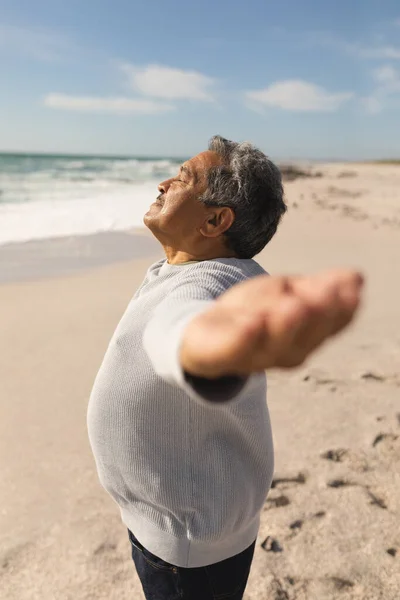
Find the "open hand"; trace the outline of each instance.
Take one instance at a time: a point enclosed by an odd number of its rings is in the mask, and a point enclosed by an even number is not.
[[[305,277],[287,277],[259,276],[235,286],[218,298],[210,309],[194,318],[185,329],[180,354],[182,367],[188,374],[212,379],[227,375],[246,375],[272,368],[289,368],[299,366],[319,346],[328,338],[336,334],[350,323],[359,305],[363,279],[356,271],[338,270]]]

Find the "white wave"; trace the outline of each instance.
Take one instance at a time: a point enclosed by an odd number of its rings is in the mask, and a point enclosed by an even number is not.
[[[141,162],[136,159],[133,159],[129,160],[118,160],[110,161],[108,168],[112,170],[118,171],[125,170],[133,168],[137,168],[140,164],[140,163]]]
[[[58,164],[58,168],[65,169],[65,170],[74,169],[80,169],[84,168],[86,163],[83,161],[67,160],[67,161],[59,163]]]
[[[29,159],[22,162],[15,168],[6,171],[0,169],[0,203],[25,202],[36,202],[41,200],[78,199],[96,196],[108,187],[111,191],[119,184],[124,185],[128,183],[151,182],[155,184],[172,176],[177,172],[177,163],[169,160],[154,160],[142,161],[134,159],[128,160],[118,160],[90,159],[83,161],[49,160],[32,164]]]
[[[143,216],[157,196],[157,190],[155,184],[148,183],[116,187],[106,193],[101,193],[94,197],[87,197],[64,200],[40,200],[33,202],[14,203],[0,204],[0,244],[73,235],[79,235],[107,231],[120,231],[143,226]]]
[[[142,225],[143,214],[157,195],[157,184],[175,174],[178,169],[177,161],[166,159],[128,159],[88,157],[25,156],[0,155],[0,244],[17,241],[114,230],[121,230]]]

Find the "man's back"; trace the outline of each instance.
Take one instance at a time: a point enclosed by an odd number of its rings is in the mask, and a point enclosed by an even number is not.
[[[217,562],[244,550],[257,536],[260,514],[272,479],[273,469],[273,446],[266,397],[265,374],[252,375],[247,381],[229,377],[213,382],[212,388],[203,380],[189,380],[181,370],[178,353],[182,330],[195,315],[207,309],[212,301],[235,284],[265,272],[255,261],[229,258],[197,262],[176,266],[161,260],[150,268],[143,283],[129,305],[112,339],[94,386],[88,412],[89,435],[102,483],[120,506],[124,522],[146,548],[166,561],[181,567],[196,567]]]

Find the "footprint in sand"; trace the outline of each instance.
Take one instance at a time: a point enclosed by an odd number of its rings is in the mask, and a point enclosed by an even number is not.
[[[308,589],[310,581],[305,579],[295,578],[289,574],[285,574],[272,572],[269,580],[264,590],[264,594],[262,598],[274,600],[305,600],[309,598]]]
[[[262,542],[261,546],[266,552],[270,552],[277,553],[283,552],[283,549],[278,540],[270,536],[267,536],[265,540]]]
[[[348,579],[337,576],[326,577],[322,582],[324,587],[328,588],[328,590],[334,593],[336,598],[340,597],[335,594],[339,593],[347,592],[355,586],[354,582]]]
[[[364,488],[367,494],[370,499],[370,503],[382,509],[388,509],[386,501],[380,493],[375,491],[373,493],[370,488],[366,486]]]
[[[358,452],[343,448],[333,449],[328,450],[321,454],[321,458],[334,462],[340,463],[344,463],[352,470],[358,472],[365,472],[371,469],[370,468],[366,455],[360,451]]]
[[[400,436],[392,433],[382,432],[377,434],[372,443],[372,446],[375,450],[378,455],[380,460],[387,460],[390,462],[394,460],[400,461]]]
[[[315,383],[317,385],[330,385],[339,383],[339,380],[322,375],[321,375],[308,374],[303,377],[303,381],[308,382],[306,381],[311,381]]]
[[[387,503],[383,496],[383,494],[378,491],[372,491],[369,486],[347,480],[343,479],[335,479],[327,482],[327,486],[334,489],[346,487],[357,487],[363,489],[366,493],[370,500],[370,504],[375,505],[382,509],[387,509]]]
[[[290,500],[288,496],[280,492],[291,487],[304,484],[306,481],[306,476],[301,472],[295,475],[279,475],[274,477],[271,486],[271,490],[267,498],[263,509],[264,511],[276,508],[284,507],[290,504]]]
[[[361,379],[368,381],[372,381],[380,383],[389,383],[398,386],[400,385],[400,377],[398,373],[392,374],[380,374],[372,371],[368,371],[361,374]]]
[[[274,574],[272,579],[266,590],[266,597],[276,600],[294,600],[297,598],[305,599],[310,597],[310,592],[318,593],[318,597],[329,597],[325,595],[328,593],[330,598],[338,599],[343,596],[343,598],[348,597],[349,592],[353,593],[357,591],[355,583],[347,578],[339,576],[333,576],[308,580],[299,580],[287,575],[282,577]],[[314,594],[312,597],[317,598]]]
[[[298,519],[290,524],[289,526],[291,530],[298,530],[302,528],[304,521],[300,519]]]
[[[267,597],[276,600],[290,600],[292,596],[290,595],[286,585],[284,581],[279,577],[275,575],[273,579],[265,591],[266,591]]]
[[[284,507],[290,504],[290,500],[287,496],[283,495],[278,495],[280,496],[268,496],[265,503],[264,508],[264,510],[271,510],[269,509]]]
[[[304,473],[301,472],[296,475],[281,475],[275,476],[273,480],[271,485],[271,489],[279,488],[280,489],[284,489],[289,488],[294,486],[292,485],[301,485],[306,483],[306,477]]]
[[[386,442],[385,443],[390,445],[390,444],[398,439],[398,436],[394,434],[388,433],[379,433],[375,438],[372,444],[373,447],[375,447],[382,442]]]
[[[370,500],[370,503],[379,507],[383,509],[387,509],[387,505],[386,501],[383,496],[379,491],[372,491],[368,485],[364,485],[361,483],[354,482],[350,480],[342,478],[334,479],[327,482],[327,486],[334,489],[342,488],[347,487],[357,487],[363,489],[366,493]]]
[[[303,528],[303,527],[307,527],[307,524],[310,523],[316,519],[320,519],[326,515],[326,511],[320,511],[315,513],[310,516],[292,521],[289,525],[290,533],[284,538],[290,540],[297,536]]]
[[[116,549],[117,545],[113,543],[106,541],[102,543],[94,550],[93,555],[96,556],[104,554],[106,554],[109,552],[113,553]]]
[[[359,485],[355,483],[344,479],[334,479],[327,482],[327,486],[331,488],[337,488],[354,486]]]

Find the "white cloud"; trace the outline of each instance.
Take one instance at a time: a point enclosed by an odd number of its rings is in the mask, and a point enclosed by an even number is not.
[[[123,115],[132,114],[152,114],[161,113],[173,110],[175,107],[169,104],[158,102],[150,99],[117,97],[106,97],[74,96],[54,93],[50,93],[44,99],[44,105],[50,108],[74,111],[96,113],[106,113]]]
[[[385,65],[373,71],[373,78],[379,83],[387,87],[395,90],[399,89],[400,82],[400,78],[399,73],[393,66],[389,65]]]
[[[58,61],[70,56],[77,51],[77,47],[73,44],[69,38],[61,33],[42,28],[24,27],[0,24],[0,51],[27,56],[36,60],[48,62]]]
[[[184,100],[213,101],[213,96],[212,92],[215,81],[211,78],[201,73],[194,71],[184,70],[158,65],[150,65],[142,67],[128,64],[123,64],[120,68],[128,75],[132,88],[143,95],[148,97],[161,98],[171,100]]]
[[[210,91],[215,81],[200,73],[193,71],[184,71],[167,67],[153,65],[138,67],[128,64],[118,66],[129,78],[129,87],[134,88],[137,97],[106,97],[78,96],[56,93],[50,93],[44,99],[44,105],[50,108],[84,112],[118,114],[150,114],[163,113],[177,109],[176,105],[170,101],[185,100],[214,101]]]
[[[362,99],[366,112],[372,114],[376,114],[381,112],[390,105],[392,100],[400,99],[400,72],[390,65],[384,65],[372,72],[372,79],[376,82],[376,87],[372,94],[367,97]]]
[[[352,46],[353,50],[358,56],[362,58],[379,59],[383,59],[400,60],[400,47],[390,46],[381,46],[370,48],[363,47],[357,46]]]
[[[361,99],[361,101],[363,105],[366,112],[370,114],[377,114],[383,111],[384,105],[381,99],[376,96],[372,95]]]
[[[358,42],[348,41],[336,36],[329,32],[314,31],[307,33],[307,43],[313,46],[332,48],[351,56],[361,59],[396,60],[400,60],[400,47],[392,45],[385,45],[381,42],[385,39],[385,35],[377,33],[372,37],[373,41],[368,45],[362,44]]]
[[[312,83],[301,80],[286,80],[274,83],[264,89],[246,92],[246,96],[249,101],[257,106],[266,106],[275,107],[288,111],[311,112],[333,112],[339,109],[342,105],[353,97],[352,93],[348,92],[334,93],[330,93],[323,88]]]

